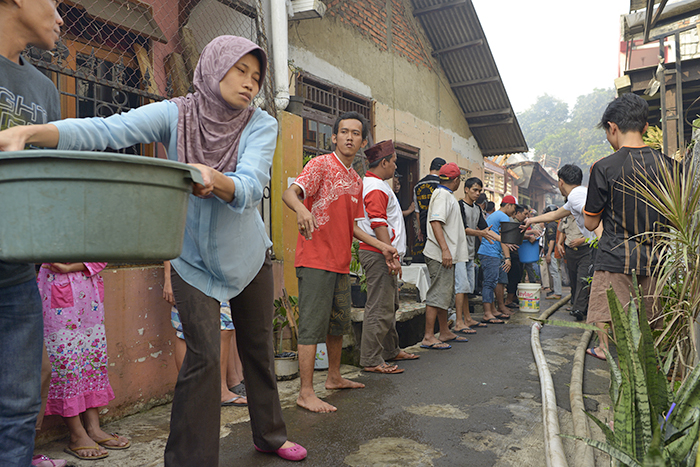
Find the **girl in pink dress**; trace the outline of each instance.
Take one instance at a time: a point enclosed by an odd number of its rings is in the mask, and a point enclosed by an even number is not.
[[[37,279],[43,305],[44,323],[44,339],[52,369],[51,382],[45,415],[61,415],[70,430],[70,442],[65,451],[81,459],[96,459],[106,457],[108,453],[105,449],[124,449],[130,446],[129,440],[118,435],[106,433],[100,429],[98,407],[104,406],[115,397],[107,374],[107,355],[104,319],[104,285],[99,273],[108,263],[51,263],[42,265]]]

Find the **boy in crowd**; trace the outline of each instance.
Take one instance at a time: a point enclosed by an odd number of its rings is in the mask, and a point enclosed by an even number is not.
[[[513,251],[511,255],[510,269],[507,274],[508,280],[506,287],[506,294],[505,303],[506,307],[513,309],[519,308],[519,303],[516,295],[518,285],[521,281],[525,266],[520,260],[519,255],[517,251]],[[526,205],[516,204],[514,212],[509,220],[512,222],[522,223],[526,219],[529,212]],[[532,234],[527,231],[523,242],[527,241]],[[508,315],[513,314],[510,311]]]
[[[428,211],[429,228],[424,253],[431,280],[431,284],[426,296],[426,324],[424,337],[421,343],[422,348],[441,350],[452,348],[447,342],[467,342],[466,338],[454,334],[449,328],[447,317],[447,309],[452,305],[455,294],[455,270],[453,265],[468,260],[468,249],[459,207],[453,193],[459,186],[461,173],[459,168],[454,162],[442,166],[439,172],[440,183],[432,194]],[[436,318],[439,324],[440,338],[436,337],[434,331]]]
[[[301,386],[297,405],[313,412],[324,413],[336,411],[336,407],[321,400],[316,396],[313,386],[313,375],[317,343],[325,341],[327,345],[329,366],[325,388],[330,389],[363,388],[363,384],[343,378],[340,371],[343,334],[350,329],[350,296],[349,269],[353,236],[379,250],[393,274],[400,272],[396,249],[367,234],[357,226],[357,221],[365,218],[362,203],[362,181],[351,165],[358,151],[367,144],[369,126],[364,117],[356,112],[348,112],[338,117],[333,128],[332,141],[336,148],[333,153],[317,157],[308,162],[297,179],[283,194],[284,203],[296,213],[299,232],[296,250],[295,264],[299,286],[299,335],[298,346]]]
[[[498,237],[493,243],[483,242],[478,251],[484,278],[483,282],[482,295],[484,310],[483,323],[494,324],[504,324],[503,318],[507,319],[511,316],[504,304],[504,284],[508,283],[508,273],[512,266],[511,248],[501,242],[500,231],[501,222],[510,222],[510,216],[515,213],[516,201],[512,195],[505,195],[501,203],[501,207],[487,218],[487,224]]]
[[[497,237],[489,228],[484,218],[481,207],[477,204],[482,195],[483,185],[480,179],[476,177],[471,177],[465,181],[464,190],[464,198],[458,202],[466,236],[468,261],[455,263],[455,302],[456,316],[453,331],[465,334],[473,334],[477,332],[471,327],[485,327],[488,326],[475,320],[470,316],[468,295],[474,292],[476,281],[476,268],[474,260],[480,239],[492,243]]]
[[[549,299],[561,299],[562,288],[559,261],[555,254],[555,249],[558,224],[556,220],[545,224],[545,230],[543,250],[543,255],[544,261],[542,269],[542,279],[543,291]],[[553,205],[546,207],[544,213],[554,211],[559,208]]]
[[[0,260],[0,354],[3,358],[3,368],[0,374],[0,464],[4,467],[26,467],[33,463],[35,428],[42,401],[41,384],[43,333],[42,305],[37,286],[34,265],[25,263],[7,263]],[[45,50],[52,50],[58,41],[63,20],[57,10],[57,3],[53,0],[36,0],[29,2],[14,0],[0,0],[0,92],[3,96],[0,103],[0,131],[18,125],[42,124],[61,119],[59,94],[54,84],[23,57],[21,53],[29,45]],[[35,459],[37,466],[41,461],[47,465],[66,465],[64,460]]]
[[[379,250],[364,242],[360,242],[358,255],[367,279],[367,298],[362,329],[360,365],[364,367],[364,371],[387,374],[394,374],[404,372],[396,365],[389,365],[385,361],[411,360],[419,358],[400,349],[395,317],[399,305],[397,276],[387,269],[385,258]],[[393,179],[396,168],[396,156],[392,140],[386,140],[379,143],[366,150],[365,155],[370,166],[363,180],[363,201],[365,217],[357,223],[364,232],[386,244],[391,244],[397,251],[400,258],[404,256],[406,248],[406,236],[401,207],[393,191],[385,181]]]
[[[599,123],[612,147],[617,152],[596,162],[592,168],[585,208],[585,227],[590,230],[597,229],[602,222],[602,234],[595,263],[587,323],[596,323],[599,328],[599,346],[587,350],[588,354],[604,360],[608,342],[605,325],[611,321],[606,291],[611,285],[622,305],[628,307],[633,274],[637,275],[647,315],[653,326],[661,326],[660,320],[655,320],[656,286],[654,271],[659,261],[658,252],[654,251],[654,237],[645,233],[658,231],[661,226],[669,222],[637,194],[628,189],[638,183],[655,183],[663,166],[671,166],[673,161],[645,144],[642,137],[648,127],[648,105],[644,99],[632,93],[627,93],[609,103]]]
[[[586,200],[587,192],[586,188],[581,186],[582,178],[582,172],[580,168],[572,164],[566,164],[558,170],[558,186],[561,193],[567,200],[564,206],[542,215],[526,219],[525,226],[542,222],[546,223],[558,220],[573,214],[577,225],[587,241],[571,251],[567,250],[567,260],[571,261],[570,270],[575,270],[577,274],[576,296],[574,296],[572,313],[579,322],[587,315],[590,288],[583,284],[590,275],[590,270],[593,263],[593,250],[589,243],[595,239],[596,235],[602,228],[597,229],[596,233],[589,230],[584,226],[584,217],[583,210]]]

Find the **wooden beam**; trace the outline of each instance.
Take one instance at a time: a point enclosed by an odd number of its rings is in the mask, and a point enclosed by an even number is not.
[[[414,10],[412,14],[416,17],[422,15],[429,14],[435,12],[462,5],[467,4],[468,0],[453,0],[445,3],[430,6]]]
[[[515,120],[512,116],[508,118],[489,122],[477,123],[469,123],[469,128],[481,128],[493,126],[513,124]]]
[[[661,0],[661,1],[658,6],[656,13],[654,15],[650,25],[650,29],[653,29],[656,25],[659,20],[662,13],[668,1],[669,0]]]
[[[649,36],[651,28],[652,17],[653,13],[653,8],[655,1],[653,0],[647,0],[647,7],[645,13],[644,29],[643,40],[644,45],[649,42]]]
[[[482,46],[484,42],[482,38],[477,40],[469,41],[434,51],[432,53],[432,57],[438,57],[439,55],[448,53],[463,49],[475,47]]]
[[[510,108],[494,109],[485,111],[466,113],[464,115],[467,120],[471,118],[487,117],[491,116],[500,115],[511,115],[513,110],[509,107]]]
[[[491,83],[500,81],[500,77],[496,76],[486,78],[473,80],[454,83],[450,85],[452,89],[456,89],[456,88],[473,86],[478,85]]]

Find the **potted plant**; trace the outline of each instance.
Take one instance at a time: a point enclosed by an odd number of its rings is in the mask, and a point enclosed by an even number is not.
[[[274,301],[275,311],[275,315],[273,319],[273,326],[275,338],[275,370],[278,380],[285,380],[297,378],[299,374],[298,357],[296,352],[298,337],[298,298],[295,296],[289,296],[285,288],[283,290],[282,296]],[[289,327],[291,336],[289,340],[289,349],[285,350],[284,328]]]
[[[358,250],[359,252],[359,243],[357,240],[353,240],[352,249],[351,248],[352,257],[350,267],[350,275],[355,278],[355,283],[351,284],[351,296],[352,306],[356,308],[365,308],[367,297],[367,291],[366,276],[360,264]]]

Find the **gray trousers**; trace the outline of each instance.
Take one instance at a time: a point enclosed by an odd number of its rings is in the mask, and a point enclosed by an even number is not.
[[[572,310],[581,312],[587,314],[590,291],[590,287],[587,281],[589,274],[589,270],[593,260],[592,256],[593,254],[592,249],[587,245],[583,245],[575,248],[565,246],[565,252],[570,280],[573,306]]]
[[[383,255],[376,252],[359,250],[359,258],[367,279],[367,298],[362,329],[360,365],[364,367],[372,367],[380,365],[397,356],[400,351],[398,334],[396,330],[395,314],[398,307],[398,296],[397,277],[390,274]]]
[[[181,320],[187,349],[175,388],[170,425],[170,432],[165,451],[165,467],[219,466],[219,440],[221,407],[220,352],[220,302],[186,283],[173,269],[172,274],[173,290]],[[287,440],[286,427],[283,420],[274,367],[273,332],[272,326],[274,286],[271,262],[268,256],[256,277],[240,294],[230,300],[232,318],[237,331],[236,336],[237,347],[242,363],[254,444],[262,450],[276,450]]]

